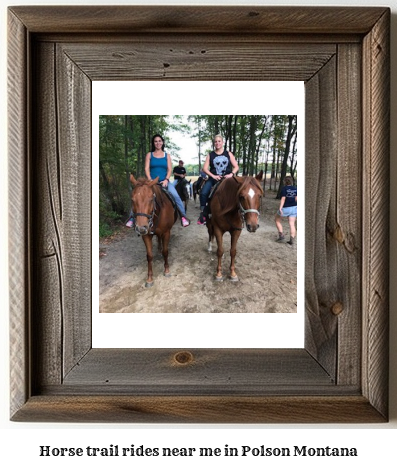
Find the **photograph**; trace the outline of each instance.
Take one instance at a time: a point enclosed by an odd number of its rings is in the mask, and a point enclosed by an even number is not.
[[[99,123],[99,242],[99,312],[124,313],[297,313],[297,209],[298,161],[298,115],[100,115]]]
[[[181,449],[193,443],[149,443],[132,428],[156,425],[270,428],[341,427],[392,428],[395,424],[395,352],[388,347],[396,326],[389,322],[389,240],[390,138],[390,13],[389,7],[283,7],[126,6],[13,7],[8,10],[8,57],[9,293],[9,420],[13,428],[28,422],[47,423],[52,427],[104,424],[130,428],[127,443],[106,436],[98,446],[88,435],[73,445],[55,438],[38,444],[37,452],[58,459],[59,450],[84,449],[91,460],[93,450],[116,455],[119,449],[133,457],[136,450]],[[338,455],[340,449],[364,461],[366,449],[355,445],[355,433],[324,438],[319,432],[308,443],[300,433],[275,443],[270,433],[232,443],[216,431],[211,444],[197,442],[201,456],[264,456],[269,448],[278,459],[280,449],[304,457]],[[298,346],[272,345],[268,337],[286,339],[295,333]],[[299,231],[297,217],[297,186],[299,190]],[[98,342],[97,331],[104,333],[105,343]]]

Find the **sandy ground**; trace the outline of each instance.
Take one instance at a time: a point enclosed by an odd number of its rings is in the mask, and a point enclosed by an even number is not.
[[[221,313],[225,312],[236,313],[268,313],[279,312],[292,313],[297,311],[297,247],[275,242],[277,233],[274,222],[274,215],[280,202],[274,198],[274,193],[267,191],[263,200],[260,218],[260,226],[256,233],[250,233],[244,228],[238,242],[236,262],[236,271],[239,278],[239,282],[233,282],[227,279],[230,262],[230,235],[225,233],[224,240],[225,254],[223,264],[224,282],[218,282],[214,279],[216,268],[216,241],[214,241],[212,254],[207,252],[208,236],[207,227],[195,224],[199,214],[199,207],[193,200],[189,201],[187,213],[192,223],[188,228],[182,228],[179,218],[172,229],[169,258],[171,277],[163,277],[163,258],[157,251],[157,241],[154,237],[154,259],[153,263],[154,287],[144,288],[147,272],[146,251],[142,239],[136,235],[134,230],[121,226],[118,235],[100,241],[99,284],[99,312],[164,313]],[[290,235],[286,219],[284,224],[285,234]]]

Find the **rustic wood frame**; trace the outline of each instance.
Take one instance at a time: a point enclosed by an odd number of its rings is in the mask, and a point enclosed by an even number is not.
[[[29,7],[9,7],[9,98],[11,373],[11,421],[258,423],[382,422],[388,420],[388,249],[389,127],[389,34],[390,12],[388,8],[292,7],[157,7],[99,6]],[[306,184],[306,348],[289,350],[245,349],[212,350],[160,349],[91,349],[90,254],[90,156],[90,80],[219,80],[219,67],[230,80],[304,80],[306,84],[306,153],[307,157]]]

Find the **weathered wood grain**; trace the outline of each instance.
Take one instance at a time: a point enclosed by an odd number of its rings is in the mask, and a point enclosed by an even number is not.
[[[87,384],[106,387],[129,386],[135,391],[144,386],[146,391],[155,393],[161,384],[166,390],[173,385],[196,394],[204,390],[208,391],[215,388],[221,388],[225,394],[231,391],[236,392],[238,387],[242,391],[259,392],[267,387],[273,388],[291,386],[328,386],[334,384],[333,378],[303,349],[267,349],[265,357],[263,349],[189,349],[188,361],[181,363],[177,361],[179,349],[93,349],[74,368],[65,378],[63,384],[71,390]]]
[[[30,394],[30,383],[29,364],[30,360],[29,343],[30,287],[30,230],[29,209],[30,201],[29,194],[26,190],[30,187],[29,175],[30,175],[28,126],[26,120],[28,109],[27,57],[28,51],[28,38],[26,29],[12,13],[8,15],[8,35],[9,39],[8,58],[8,119],[9,185],[9,280],[10,328],[10,359],[12,367],[10,378],[11,397],[10,402],[11,414],[15,413],[28,399]]]
[[[243,44],[235,37],[225,37],[224,42],[220,40],[203,40],[196,44],[191,42],[188,37],[164,38],[159,44],[153,44],[150,38],[131,38],[127,44],[114,44],[107,39],[105,43],[89,44],[64,44],[63,49],[64,53],[93,80],[208,80],[212,75],[214,80],[275,80],[294,80],[307,81],[321,69],[336,52],[336,44],[264,44],[259,49],[256,42],[247,42]]]
[[[363,171],[362,164],[362,114],[361,97],[362,69],[362,53],[360,45],[339,45],[337,69],[338,73],[337,106],[337,131],[338,135],[337,154],[337,168],[334,201],[334,214],[327,227],[327,236],[334,242],[329,246],[333,248],[335,279],[335,287],[332,312],[338,321],[338,330],[337,381],[338,385],[359,384],[361,375],[362,333],[361,329],[362,307],[362,256],[362,231],[363,223],[362,200]]]
[[[181,6],[177,8],[166,6],[135,6],[133,12],[129,6],[80,6],[37,7],[20,6],[11,8],[32,33],[41,32],[72,33],[150,33],[156,34],[173,32],[198,34],[205,33],[220,34],[224,33],[241,34],[248,31],[252,34],[294,34],[321,34],[366,33],[370,31],[373,25],[384,13],[384,8],[380,7],[304,7],[300,6],[268,7],[198,6]]]
[[[307,8],[109,7],[13,7],[9,12],[10,221],[11,287],[11,420],[28,421],[163,422],[267,422],[271,423],[354,422],[379,422],[387,420],[388,288],[388,261],[384,243],[388,238],[388,183],[389,10],[384,8]],[[312,166],[307,166],[306,262],[306,349],[296,351],[242,350],[199,350],[175,357],[177,350],[91,350],[90,168],[91,162],[90,119],[91,80],[202,80],[219,80],[216,63],[231,71],[244,64],[235,77],[244,81],[277,78],[306,81],[306,152]],[[299,35],[300,41],[287,41]]]
[[[36,67],[33,94],[40,105],[34,107],[34,117],[32,125],[34,138],[34,165],[32,169],[32,179],[35,185],[32,205],[34,209],[33,232],[36,236],[34,240],[33,272],[36,279],[40,281],[32,293],[35,316],[32,325],[32,349],[35,353],[35,361],[31,364],[34,381],[33,391],[39,384],[60,384],[63,376],[62,360],[63,342],[63,321],[64,313],[62,257],[63,253],[61,220],[59,216],[62,210],[62,197],[59,184],[59,174],[57,114],[57,100],[55,86],[55,68],[48,64],[54,64],[55,56],[54,44],[45,44],[39,47],[35,46]]]
[[[331,254],[330,245],[335,244],[327,235],[327,226],[335,211],[333,200],[335,196],[335,180],[337,164],[337,148],[336,115],[337,106],[336,93],[336,60],[335,55],[306,85],[306,109],[305,184],[306,192],[305,209],[306,213],[305,242],[305,304],[306,328],[305,345],[308,350],[323,366],[330,375],[335,378],[336,372],[337,342],[336,334],[337,319],[332,313],[332,307],[335,302],[335,285],[338,275],[335,271],[335,259],[330,263],[329,258]]]
[[[245,423],[289,423],[304,424],[311,423],[377,423],[386,421],[364,397],[351,395],[336,397],[331,395],[322,397],[312,396],[257,397],[237,396],[233,397],[217,396],[165,396],[143,397],[128,395],[105,396],[92,394],[88,396],[83,395],[45,396],[32,397],[26,405],[20,409],[14,417],[15,421],[63,422],[114,423],[120,422],[135,423],[226,423],[230,424]]]
[[[64,348],[63,357],[64,377],[91,347],[91,217],[92,212],[91,199],[91,81],[83,71],[79,68],[57,46],[56,53],[56,79],[58,147],[60,169],[59,174],[52,174],[51,178],[55,183],[58,176],[62,195],[63,208],[60,217],[62,224],[62,269],[64,281],[63,291],[64,309],[63,321],[64,325]]]
[[[386,416],[388,411],[388,361],[389,331],[388,312],[389,298],[389,206],[389,187],[390,181],[389,168],[390,138],[388,123],[390,116],[390,64],[389,60],[390,38],[389,32],[390,12],[387,10],[364,40],[363,115],[363,157],[363,177],[364,203],[363,246],[363,310],[362,327],[364,348],[362,370],[363,392],[375,406]]]

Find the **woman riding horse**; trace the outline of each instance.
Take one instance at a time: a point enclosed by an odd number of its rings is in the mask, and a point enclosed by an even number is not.
[[[134,187],[131,195],[132,205],[132,212],[135,222],[135,230],[137,234],[141,236],[145,244],[147,254],[148,270],[147,280],[145,286],[150,288],[153,284],[153,273],[152,269],[153,253],[152,239],[155,234],[158,239],[158,246],[162,253],[164,260],[164,275],[169,277],[170,273],[168,259],[168,247],[171,233],[171,229],[177,218],[177,214],[170,200],[157,184],[158,182],[158,176],[152,182],[142,178],[136,180],[132,174],[130,180]]]
[[[212,188],[217,182],[223,178],[230,178],[238,174],[239,167],[235,158],[232,153],[224,149],[224,141],[222,135],[216,135],[214,138],[214,151],[207,155],[203,168],[203,170],[209,177],[200,193],[200,206],[201,212],[197,224],[202,225],[206,224],[207,217],[204,213],[204,210],[207,203],[208,197]]]
[[[207,221],[207,227],[209,235],[209,240],[208,251],[212,251],[212,241],[215,236],[218,248],[217,253],[218,261],[217,270],[215,278],[218,281],[223,281],[221,260],[224,253],[223,246],[223,236],[225,232],[229,232],[231,236],[231,245],[230,254],[231,258],[230,271],[230,279],[233,281],[239,281],[235,269],[235,261],[237,249],[237,242],[243,229],[244,222],[249,233],[255,233],[259,226],[259,211],[263,190],[260,182],[262,179],[262,172],[255,177],[235,177],[224,179],[219,185],[212,197],[209,203],[209,208],[211,216]]]
[[[169,180],[172,170],[172,163],[171,156],[164,151],[165,146],[163,137],[159,134],[155,134],[152,139],[152,147],[151,152],[147,153],[145,161],[145,174],[149,181],[151,181],[158,178],[161,185],[171,194],[175,201],[181,217],[181,222],[183,227],[189,226],[190,222],[187,218],[184,206],[173,184],[169,184]]]

